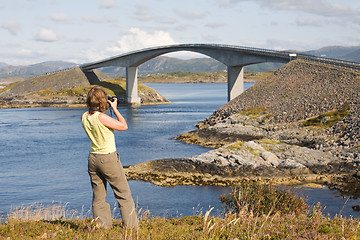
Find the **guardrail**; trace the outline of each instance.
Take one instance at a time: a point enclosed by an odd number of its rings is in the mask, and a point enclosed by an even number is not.
[[[133,51],[113,57],[111,57],[97,62],[107,61],[123,56],[139,53],[139,52],[150,51],[157,49],[172,48],[190,48],[194,47],[219,48],[224,48],[229,49],[240,50],[243,52],[253,53],[260,54],[267,56],[281,58],[289,61],[297,59],[308,61],[321,63],[348,68],[350,69],[360,71],[360,63],[336,59],[320,57],[299,52],[289,51],[281,51],[262,48],[249,47],[241,46],[228,45],[224,44],[180,44],[176,45],[169,45],[158,47],[152,47]],[[80,65],[81,68],[90,64],[84,64]],[[98,62],[89,63],[91,64],[97,63]]]
[[[299,59],[307,61],[322,63],[334,66],[338,66],[348,68],[354,70],[360,71],[360,63],[343,60],[327,58],[313,56],[309,55],[299,54],[297,57],[297,59]]]
[[[201,46],[225,48],[229,48],[238,49],[245,52],[255,52],[258,54],[262,54],[268,56],[278,57],[287,60],[292,60],[299,59],[307,61],[322,63],[334,66],[338,66],[347,68],[359,71],[360,69],[360,63],[343,60],[328,58],[323,57],[319,57],[312,55],[297,52],[289,51],[281,51],[262,48],[249,47],[229,45],[223,44],[209,44],[211,45],[203,44],[185,44],[181,46]]]
[[[343,60],[328,58],[323,57],[319,57],[312,55],[305,54],[296,52],[284,51],[279,51],[266,49],[256,48],[242,47],[238,47],[244,50],[251,51],[256,51],[257,53],[262,52],[267,55],[268,55],[286,58],[290,60],[300,59],[302,60],[320,63],[322,63],[334,66],[338,66],[348,68],[350,69],[359,71],[360,69],[360,63]]]

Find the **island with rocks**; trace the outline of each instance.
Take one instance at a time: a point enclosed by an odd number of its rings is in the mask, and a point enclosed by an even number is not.
[[[125,93],[126,93],[126,83],[125,78],[113,79],[100,71],[96,70],[84,73],[79,67],[71,69],[45,74],[9,84],[0,90],[0,108],[44,107],[85,107],[86,97],[87,93],[92,86],[97,85],[101,86],[110,96],[118,96],[120,104],[127,104]],[[140,83],[138,86],[138,93],[141,100],[141,104],[155,104],[170,103],[163,96],[153,89]]]
[[[162,186],[185,185],[215,185],[228,186],[247,181],[258,181],[262,183],[283,184],[298,184],[313,183],[324,184],[348,194],[359,195],[360,163],[360,73],[346,69],[317,63],[312,63],[298,60],[288,63],[217,110],[209,117],[195,126],[199,129],[174,137],[180,141],[215,148],[200,155],[177,159],[159,159],[125,167],[127,178],[148,181]]]

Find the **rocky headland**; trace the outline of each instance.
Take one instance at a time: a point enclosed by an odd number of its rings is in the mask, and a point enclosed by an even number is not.
[[[112,79],[107,75],[99,71],[95,70],[91,72],[84,73],[80,68],[76,67],[71,69],[33,77],[22,81],[11,83],[4,88],[0,89],[0,108],[38,107],[84,107],[88,90],[95,84],[103,87],[106,92],[112,96],[118,96],[120,100],[120,104],[126,104],[125,93],[126,84],[124,79]],[[156,104],[167,103],[170,102],[152,88],[139,84],[139,95],[142,104]]]
[[[180,184],[191,185],[231,185],[246,181],[259,181],[268,183],[281,184],[320,183],[339,189],[345,192],[358,192],[360,173],[359,169],[360,159],[360,77],[358,73],[337,67],[301,61],[292,61],[217,110],[207,119],[197,124],[198,129],[176,137],[176,139],[190,143],[216,148],[201,155],[180,159],[166,159],[151,161],[127,167],[126,172],[130,179],[139,179],[152,182],[159,185],[168,186]]]

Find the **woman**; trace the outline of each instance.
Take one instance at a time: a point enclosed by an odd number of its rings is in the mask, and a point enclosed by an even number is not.
[[[82,115],[82,124],[91,142],[91,147],[88,159],[88,172],[90,176],[93,193],[93,199],[92,206],[94,219],[96,219],[98,226],[106,228],[111,228],[112,224],[112,220],[110,206],[106,201],[106,186],[108,181],[112,189],[119,206],[124,226],[138,228],[138,221],[134,203],[128,183],[125,176],[123,168],[116,150],[114,130],[123,131],[128,129],[126,121],[117,109],[117,99],[114,98],[114,101],[109,101],[105,92],[102,88],[95,86],[88,92],[86,103],[89,110]],[[103,113],[109,108],[109,104],[117,118],[117,120]]]

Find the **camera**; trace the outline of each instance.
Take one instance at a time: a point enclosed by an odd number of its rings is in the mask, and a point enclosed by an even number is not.
[[[115,96],[111,97],[112,96],[108,96],[107,99],[112,102],[116,101],[114,100],[117,99],[117,105],[119,105],[119,97]]]

